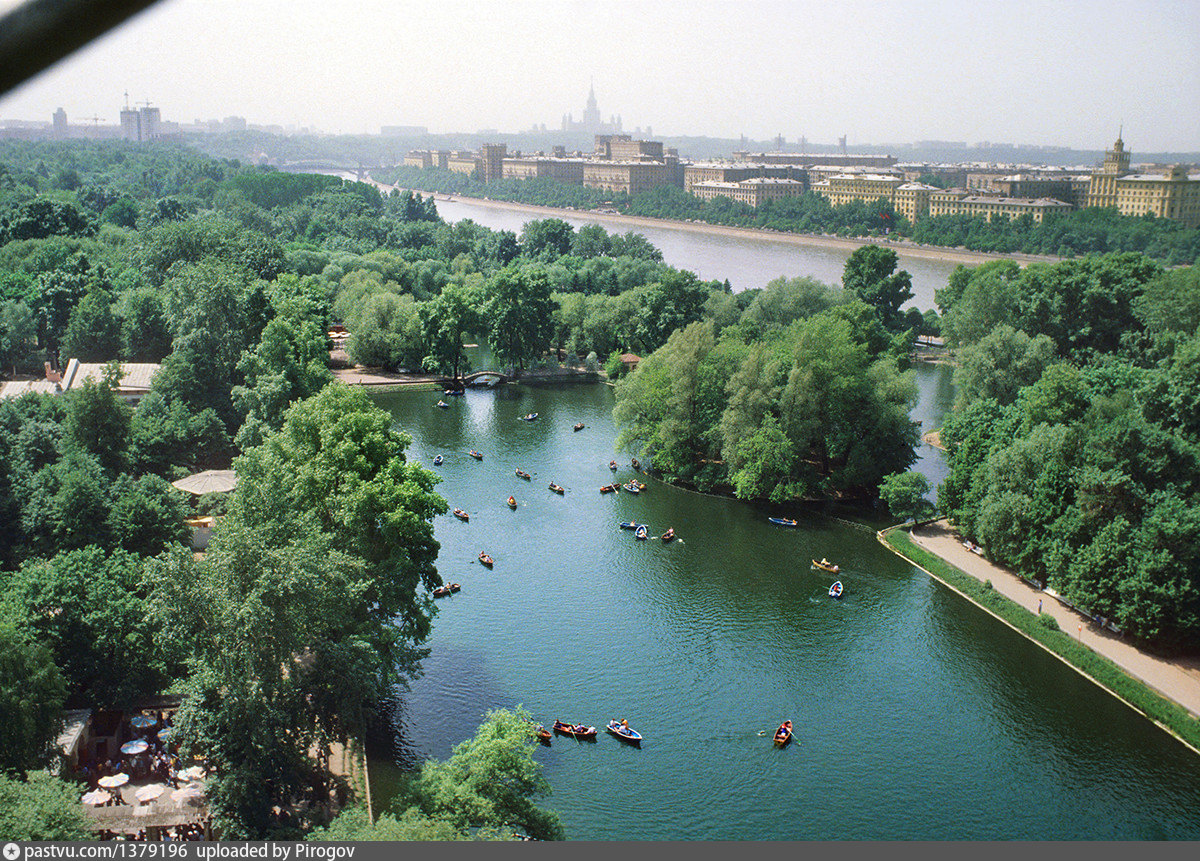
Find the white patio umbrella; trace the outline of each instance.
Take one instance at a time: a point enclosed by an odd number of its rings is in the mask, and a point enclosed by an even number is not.
[[[112,796],[109,792],[103,789],[96,789],[83,795],[81,801],[84,805],[91,806],[98,806],[104,804],[110,800]]]
[[[194,802],[198,803],[204,796],[204,790],[198,786],[193,784],[173,791],[170,797],[174,800],[186,803]]]
[[[180,771],[179,776],[189,781],[202,779],[205,775],[205,769],[199,765],[194,765]]]
[[[217,492],[228,492],[234,489],[237,483],[236,473],[232,470],[207,470],[172,482],[172,486],[195,495],[201,495]]]
[[[165,792],[167,786],[160,784],[151,784],[140,788],[135,793],[135,797],[140,801],[147,802],[157,798]]]
[[[120,749],[121,753],[127,755],[134,755],[142,753],[148,750],[149,746],[148,742],[142,739],[137,739],[124,743]]]
[[[98,780],[99,785],[106,788],[116,788],[124,785],[129,782],[130,778],[128,774],[122,773],[103,777]]]

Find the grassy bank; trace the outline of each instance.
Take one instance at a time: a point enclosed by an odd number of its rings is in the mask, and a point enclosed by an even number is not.
[[[1137,679],[1130,676],[1111,661],[1099,655],[1064,632],[1043,622],[1050,617],[1036,615],[996,592],[987,582],[981,582],[914,543],[906,531],[896,528],[880,534],[887,545],[940,581],[1031,639],[1162,727],[1200,754],[1200,721],[1181,706],[1167,699]]]

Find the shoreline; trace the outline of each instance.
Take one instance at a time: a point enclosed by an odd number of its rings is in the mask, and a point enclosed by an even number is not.
[[[1107,661],[1129,680],[1182,711],[1186,722],[1196,724],[1200,713],[1200,661],[1194,657],[1174,659],[1155,656],[1126,641],[1119,635],[1097,625],[1092,618],[1051,591],[1039,589],[1028,581],[967,549],[945,519],[915,527],[912,533],[904,533],[913,545],[963,575],[1006,599],[1036,621],[1039,615],[1052,617],[1058,624],[1058,633]],[[1107,683],[1051,644],[1023,629],[1006,617],[908,556],[892,543],[888,534],[895,529],[878,532],[879,541],[896,554],[1048,652],[1163,729],[1194,752],[1200,754],[1195,738],[1186,738],[1162,716],[1156,716]]]
[[[866,245],[876,245],[894,250],[899,255],[973,266],[996,260],[1013,260],[1023,267],[1033,262],[1055,263],[1065,259],[1057,256],[973,251],[961,248],[922,245],[906,240],[892,240],[875,237],[840,237],[823,234],[792,233],[760,228],[739,227],[652,217],[595,212],[591,210],[568,209],[515,202],[470,197],[459,194],[443,193],[393,186],[368,178],[368,182],[382,191],[408,191],[437,198],[437,194],[447,194],[448,202],[460,202],[490,208],[565,218],[579,218],[633,227],[649,227],[710,235],[767,241],[785,245],[794,245],[851,251]]]

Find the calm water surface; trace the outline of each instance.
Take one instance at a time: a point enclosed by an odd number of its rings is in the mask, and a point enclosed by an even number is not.
[[[763,287],[775,278],[809,276],[825,283],[840,284],[845,263],[851,252],[842,249],[795,245],[763,234],[761,238],[735,237],[703,233],[681,225],[631,228],[623,224],[580,213],[563,219],[577,228],[587,224],[599,224],[611,233],[623,233],[631,229],[641,234],[662,251],[665,263],[695,272],[701,279],[729,280],[734,291]],[[934,307],[934,290],[944,286],[957,263],[911,256],[898,250],[899,266],[912,276],[914,297],[909,304],[924,310]],[[533,218],[528,213],[484,206],[467,202],[438,200],[436,206],[443,219],[451,223],[468,218],[488,228],[511,230],[519,235],[525,223]]]
[[[560,737],[536,753],[555,792],[545,803],[559,812],[572,839],[1200,839],[1200,759],[1109,696],[878,545],[873,532],[800,508],[783,510],[801,520],[796,530],[771,526],[767,509],[670,487],[646,477],[641,496],[598,494],[613,477],[606,464],[617,457],[622,481],[633,475],[628,458],[613,450],[612,390],[604,384],[472,392],[440,411],[433,391],[379,395],[379,401],[413,439],[410,455],[426,465],[443,453],[441,494],[472,515],[468,525],[448,515],[436,521],[441,575],[463,591],[440,602],[425,675],[395,701],[391,727],[371,741],[375,791],[386,796],[390,771],[449,755],[454,744],[472,735],[486,709],[522,704],[547,725],[557,718],[597,725],[623,716],[647,738],[639,751],[606,736],[591,744]],[[953,396],[946,367],[923,366],[917,418],[934,424]],[[847,596],[837,603],[826,595],[832,576],[810,570],[811,557],[839,561]],[[674,526],[680,540],[636,542],[619,521],[648,522],[656,535]],[[795,721],[797,739],[783,751],[772,747],[770,734],[785,717]],[[924,446],[920,468],[934,475],[945,466]],[[491,572],[474,561],[482,549],[497,560]],[[517,466],[534,474],[529,484],[514,477]],[[568,488],[564,497],[547,490],[550,480]],[[472,447],[485,452],[481,463],[465,454]],[[542,416],[535,423],[517,420],[532,410]],[[510,493],[520,502],[515,512],[504,504]]]

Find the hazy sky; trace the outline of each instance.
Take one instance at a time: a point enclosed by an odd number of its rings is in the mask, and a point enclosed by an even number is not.
[[[694,2],[690,0],[607,0],[589,3],[499,0],[409,2],[304,0],[164,0],[128,23],[0,99],[0,118],[47,120],[60,105],[73,123],[95,115],[114,125],[124,100],[153,102],[166,120],[186,122],[238,115],[253,123],[309,125],[331,132],[378,133],[381,125],[423,125],[436,132],[557,128],[568,111],[579,120],[592,79],[602,115],[620,114],[626,128],[652,126],[654,134],[806,138],[817,143],[903,142],[929,139],[1047,144],[1092,149],[1108,147],[1123,121],[1125,143],[1136,152],[1200,150],[1200,3],[1195,0],[1003,0],[824,0],[820,2]]]

